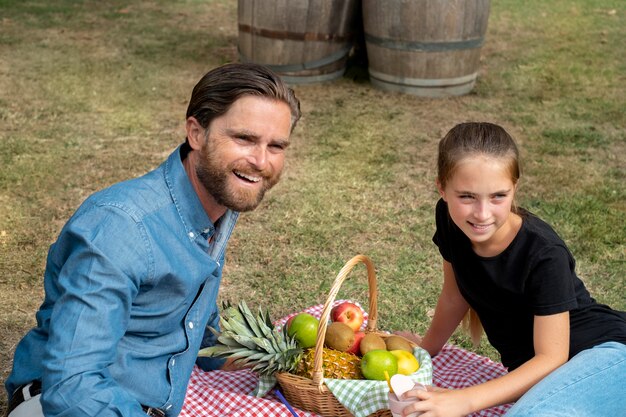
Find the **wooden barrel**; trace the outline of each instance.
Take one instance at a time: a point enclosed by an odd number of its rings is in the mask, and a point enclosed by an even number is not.
[[[363,0],[363,23],[369,66],[370,81],[374,87],[388,91],[399,91],[425,97],[440,97],[465,94],[471,91],[475,84],[479,67],[480,53],[487,27],[490,5],[490,0]]]
[[[356,12],[360,10],[360,3],[356,0],[238,0],[238,44],[240,60],[244,62],[252,62],[266,65],[282,76],[287,83],[294,84],[322,82],[340,78],[345,72],[347,59],[355,39],[354,31],[359,18]]]

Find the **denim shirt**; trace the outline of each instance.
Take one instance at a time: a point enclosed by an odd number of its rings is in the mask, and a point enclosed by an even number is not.
[[[116,184],[89,197],[70,219],[49,251],[44,279],[45,299],[37,314],[37,327],[31,330],[17,346],[12,373],[5,384],[10,397],[16,386],[41,378],[43,387],[42,404],[46,416],[145,416],[140,404],[163,409],[169,417],[178,415],[182,407],[188,382],[199,349],[215,341],[207,326],[217,328],[219,317],[216,300],[221,279],[225,250],[239,213],[228,210],[215,225],[211,222],[189,180],[182,162],[188,148],[184,143],[158,168],[142,177]],[[204,359],[200,364],[203,368],[218,367],[222,362]]]

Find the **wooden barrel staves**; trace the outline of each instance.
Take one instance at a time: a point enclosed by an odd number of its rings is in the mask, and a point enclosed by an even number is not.
[[[273,69],[288,83],[295,84],[323,82],[339,78],[344,74],[349,53],[352,48],[355,37],[354,31],[359,17],[356,13],[359,5],[358,0],[238,0],[238,23],[239,33],[238,40],[239,56],[241,61],[263,64]]]
[[[363,0],[363,23],[368,58],[370,79],[373,86],[386,91],[399,91],[424,97],[443,97],[453,95],[462,95],[471,91],[475,84],[479,67],[480,54],[487,27],[490,5],[490,0]]]

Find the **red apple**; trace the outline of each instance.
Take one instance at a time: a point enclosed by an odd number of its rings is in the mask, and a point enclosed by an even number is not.
[[[359,306],[353,303],[349,302],[344,302],[334,307],[331,311],[330,316],[332,321],[337,322],[341,322],[346,324],[356,332],[359,331],[364,321],[363,311]]]
[[[365,335],[365,333],[361,331],[359,331],[355,333],[355,339],[353,344],[346,352],[352,353],[358,356],[361,356],[360,351],[360,345],[361,341]]]

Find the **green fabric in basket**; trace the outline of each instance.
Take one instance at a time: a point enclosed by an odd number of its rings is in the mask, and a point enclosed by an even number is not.
[[[389,388],[386,381],[324,379],[325,384],[341,404],[345,406],[355,417],[365,417],[379,410],[388,409],[388,396]],[[432,383],[432,362],[429,354],[424,349],[418,348],[414,348],[414,354],[420,364],[418,371],[410,375],[411,379],[415,382],[430,386]]]
[[[379,410],[388,409],[388,396],[389,388],[386,381],[354,380],[324,379],[324,383],[341,404],[345,406],[355,417],[365,417]],[[432,385],[432,363],[430,355],[423,348],[415,347],[413,353],[420,365],[418,371],[410,375],[411,379],[417,383],[421,383],[425,385]],[[272,376],[265,376],[260,378],[258,386],[253,395],[263,396],[271,390],[276,383],[276,379]]]
[[[277,383],[277,378],[272,375],[260,375],[258,384],[255,389],[251,394],[257,397],[263,397],[270,392]]]

